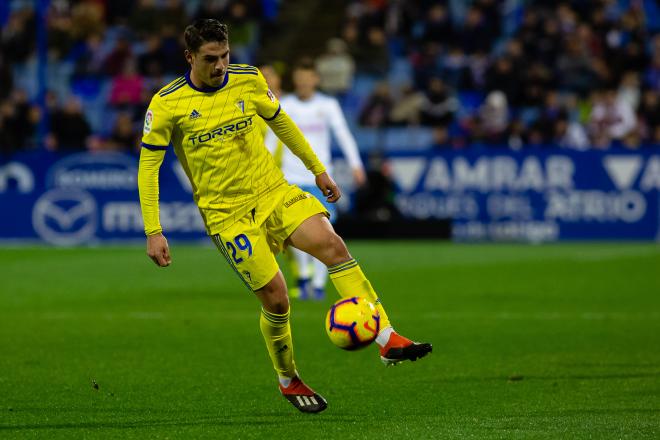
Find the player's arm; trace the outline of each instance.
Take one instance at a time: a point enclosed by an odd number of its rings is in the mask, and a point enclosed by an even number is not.
[[[316,183],[329,202],[335,203],[340,197],[341,193],[335,182],[327,173],[325,167],[318,158],[300,130],[293,121],[281,108],[277,99],[269,90],[265,80],[259,71],[255,99],[258,114],[262,117],[277,136],[304,164],[316,177]]]
[[[362,186],[366,181],[364,166],[359,154],[357,144],[348,127],[348,125],[338,102],[333,98],[328,106],[329,114],[329,123],[333,133],[337,140],[340,147],[352,170],[355,182],[358,186]]]
[[[171,262],[168,244],[163,234],[159,219],[159,171],[164,159],[165,153],[170,141],[172,125],[169,113],[164,105],[156,95],[152,101],[145,117],[138,174],[138,186],[142,213],[147,239],[147,254],[157,265],[163,267],[168,266]]]

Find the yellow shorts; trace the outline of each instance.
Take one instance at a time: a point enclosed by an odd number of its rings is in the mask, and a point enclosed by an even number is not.
[[[212,236],[213,241],[240,278],[251,291],[258,290],[271,281],[280,269],[274,256],[284,248],[286,239],[293,233],[304,220],[319,213],[330,216],[326,209],[318,199],[294,185],[282,185],[263,198],[255,208],[244,217],[220,233]]]

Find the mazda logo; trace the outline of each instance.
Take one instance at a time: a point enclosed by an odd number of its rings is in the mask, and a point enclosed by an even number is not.
[[[97,209],[95,200],[88,192],[79,190],[54,189],[43,194],[34,205],[32,217],[33,227],[40,237],[49,243],[62,246],[71,246],[84,243],[93,238],[97,227]]]

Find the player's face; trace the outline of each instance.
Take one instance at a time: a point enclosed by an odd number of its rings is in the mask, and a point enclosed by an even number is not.
[[[224,80],[229,62],[229,54],[230,52],[228,42],[207,42],[202,45],[196,53],[188,53],[187,58],[195,77],[207,85],[213,87],[219,87]]]
[[[304,98],[308,97],[314,93],[318,84],[319,80],[318,76],[314,70],[299,69],[294,72],[293,77],[293,81],[295,89],[296,94]]]

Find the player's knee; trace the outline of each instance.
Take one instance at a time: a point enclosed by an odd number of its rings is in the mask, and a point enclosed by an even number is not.
[[[279,314],[285,314],[289,309],[289,304],[288,297],[285,293],[284,295],[271,298],[266,308],[269,312]]]
[[[346,261],[351,258],[347,248],[342,238],[338,234],[334,233],[329,237],[327,242],[326,249],[326,261],[323,262],[329,266],[341,263]]]
[[[283,314],[287,312],[289,308],[289,301],[286,287],[275,284],[276,285],[267,285],[262,289],[263,295],[261,295],[263,305],[266,310],[272,313]]]

